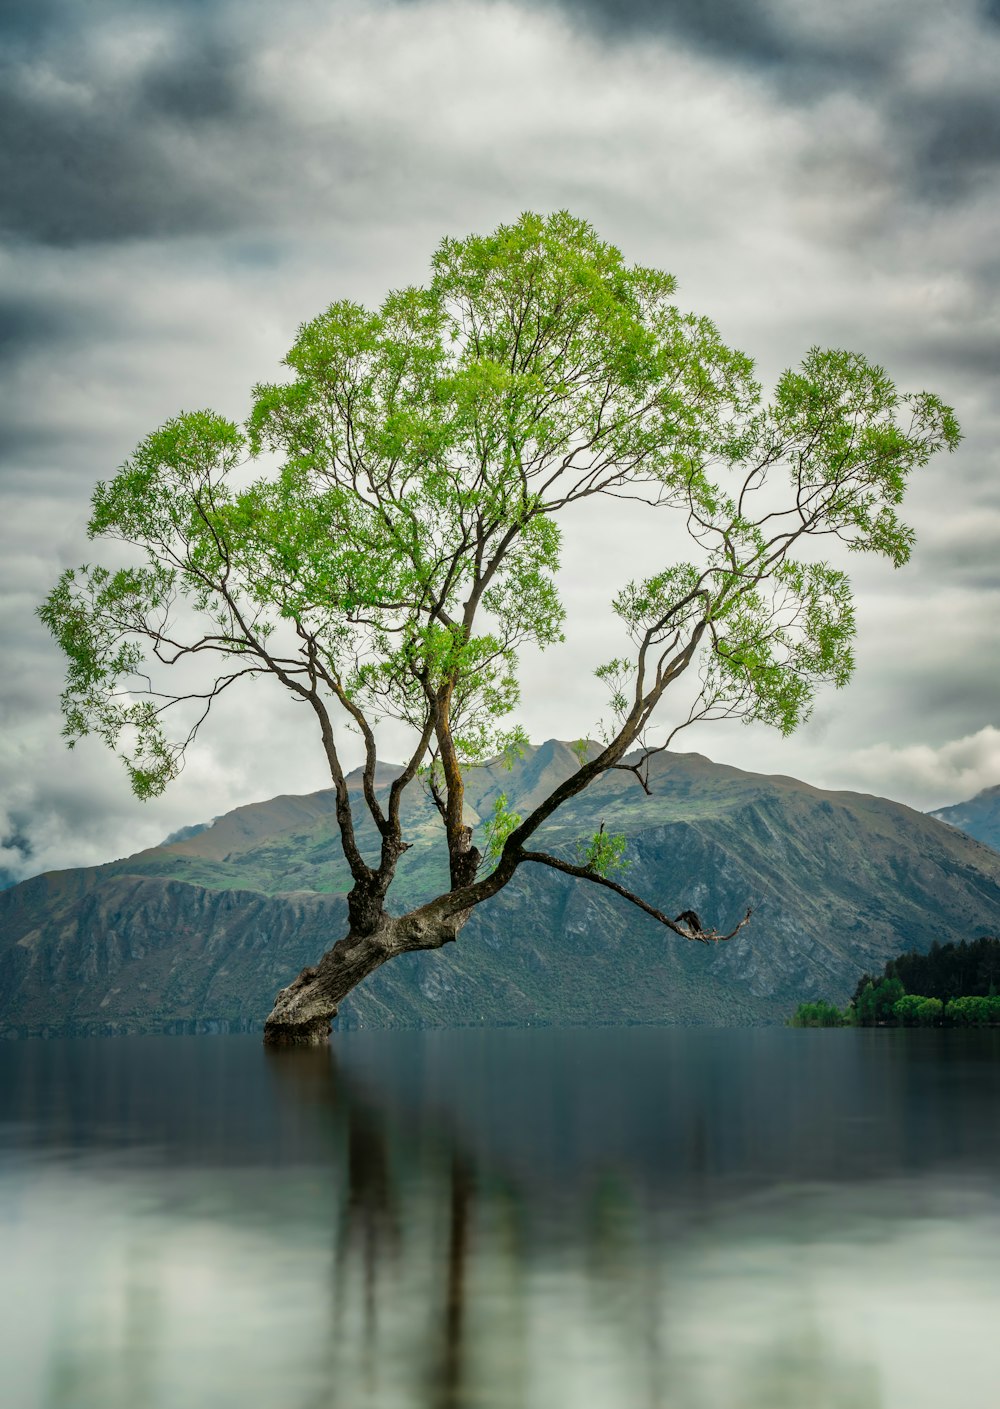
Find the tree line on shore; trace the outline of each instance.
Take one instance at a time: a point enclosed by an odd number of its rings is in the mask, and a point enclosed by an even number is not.
[[[789,1024],[797,1027],[874,1026],[942,1026],[977,1027],[1000,1025],[1000,993],[996,990],[1000,972],[1000,938],[984,936],[972,942],[933,944],[927,955],[908,952],[888,961],[881,976],[863,973],[847,1006],[842,1009],[824,999],[799,1005]]]

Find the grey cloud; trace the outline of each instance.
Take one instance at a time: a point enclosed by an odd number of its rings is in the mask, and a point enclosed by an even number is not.
[[[181,173],[165,145],[152,141],[150,131],[136,129],[136,113],[126,105],[112,105],[82,118],[55,105],[21,99],[9,87],[0,94],[0,124],[6,135],[0,154],[0,187],[3,191],[0,225],[7,235],[62,247],[93,241],[223,230],[238,222],[242,204],[231,192],[208,189]]]
[[[809,10],[802,0],[768,4],[758,0],[530,0],[534,4],[562,11],[573,24],[597,31],[603,37],[629,41],[646,35],[686,44],[706,55],[763,72],[779,81],[784,94],[805,101],[820,88],[870,82],[885,73],[904,43],[905,27],[888,24],[861,32],[847,16],[840,25],[824,24],[810,27],[794,22],[797,11]]]
[[[750,0],[641,0],[551,0],[576,23],[584,22],[606,34],[632,38],[644,32],[672,34],[694,43],[707,51],[758,63],[772,63],[788,56],[788,40],[769,17],[765,7]]]
[[[74,35],[94,25],[142,15],[144,0],[86,0],[82,4],[75,0],[31,0],[30,5],[23,0],[0,0],[0,33],[5,51],[33,49],[50,35]],[[202,25],[211,24],[213,13],[221,13],[221,7],[212,0],[155,0],[156,13],[175,16],[180,20],[198,20]]]
[[[19,819],[13,813],[9,819],[14,828],[6,836],[0,835],[0,890],[10,887],[34,871],[34,851],[26,832],[30,827],[32,819],[26,817]]]
[[[908,680],[899,680],[900,690],[908,688],[919,699],[925,722],[925,732],[931,732],[936,724],[943,723],[947,729],[959,732],[971,731],[984,720],[1000,720],[995,688],[983,680],[981,671],[972,662],[964,662],[952,669],[943,671],[938,679],[927,682],[926,671],[913,670]],[[896,724],[890,713],[885,720],[885,734],[890,737]]]
[[[922,586],[932,592],[934,582],[946,577],[953,584],[974,595],[972,599],[985,609],[992,607],[990,614],[996,619],[1000,614],[1000,561],[997,550],[1000,543],[1000,511],[985,502],[962,513],[942,514],[935,530],[923,534],[918,550],[919,570],[926,579]],[[991,688],[995,690],[995,682],[990,681]]]
[[[855,26],[849,14],[840,23],[809,27],[794,24],[791,10],[784,14],[755,0],[667,0],[539,0],[564,11],[576,23],[629,42],[642,34],[676,39],[733,64],[756,69],[778,89],[784,102],[808,108],[832,91],[851,92],[885,114],[894,147],[904,156],[903,164],[915,195],[932,202],[963,196],[984,172],[1000,163],[1000,75],[991,93],[967,93],[958,88],[942,95],[907,92],[899,64],[914,36],[909,14],[876,28]],[[980,21],[1000,22],[1000,0],[989,0],[979,13]]]
[[[223,125],[234,127],[252,120],[243,89],[238,46],[185,24],[165,36],[138,72],[118,73],[82,46],[76,49],[60,27],[32,32],[32,42],[8,47],[0,75],[0,124],[5,136],[0,152],[0,229],[9,236],[61,247],[93,241],[220,231],[238,225],[248,208],[236,185],[201,172],[187,141],[192,130]],[[114,7],[98,7],[97,17],[114,13]],[[183,17],[184,7],[173,6],[157,14],[176,12]],[[73,29],[72,6],[61,9]]]
[[[990,169],[1000,165],[1000,78],[998,74],[998,86],[992,94],[952,92],[942,95],[906,95],[892,101],[888,107],[894,130],[906,137],[914,179],[921,194],[932,200],[948,201],[968,194]]]
[[[49,31],[57,26],[65,17],[65,0],[33,0],[32,4],[24,4],[22,0],[0,0],[0,37],[2,37],[4,49],[8,52],[32,47]]]
[[[933,362],[947,361],[953,367],[972,374],[977,377],[994,378],[1000,376],[1000,331],[970,330],[963,335],[962,328],[956,327],[949,335],[931,334],[921,340],[920,349],[927,360]]]
[[[302,213],[327,215],[354,209],[373,173],[401,158],[379,135],[384,113],[372,111],[370,125],[296,111],[293,93],[265,97],[249,78],[254,55],[274,40],[273,18],[258,8],[176,1],[155,8],[171,21],[158,46],[134,72],[107,71],[86,46],[69,43],[65,34],[81,27],[80,9],[67,0],[47,0],[42,12],[66,22],[23,27],[27,38],[14,47],[0,78],[0,121],[7,135],[0,154],[0,227],[9,237],[59,247],[157,237],[257,235],[284,223],[288,187],[295,187]],[[524,11],[563,13],[577,30],[639,46],[646,36],[672,53],[690,51],[724,66],[760,77],[780,105],[817,124],[816,107],[830,93],[853,93],[861,107],[880,115],[897,179],[916,200],[933,203],[967,196],[980,176],[1000,159],[1000,97],[989,92],[913,95],[901,75],[901,59],[925,15],[916,5],[914,22],[856,26],[852,15],[805,24],[810,5],[739,0],[525,0]],[[855,169],[862,158],[847,134],[819,131],[808,160]],[[105,3],[86,9],[93,29],[142,12],[138,6]],[[423,0],[397,0],[370,8],[385,18],[419,8]],[[288,10],[289,24],[307,31],[316,11],[303,3]],[[291,152],[305,175],[292,180],[288,169]],[[339,24],[337,6],[323,13],[327,24]],[[421,199],[401,173],[407,199]],[[345,27],[355,8],[342,9]],[[885,163],[878,151],[873,169]]]
[[[179,123],[196,125],[204,122],[237,121],[247,115],[247,106],[239,74],[239,56],[222,44],[200,44],[190,38],[159,63],[152,65],[145,75],[137,105],[143,112],[164,116]]]
[[[95,329],[93,313],[50,297],[33,296],[25,292],[1,291],[0,296],[0,365],[14,362],[35,349],[49,349],[55,344],[70,345],[92,340]],[[0,453],[4,445],[4,428],[0,428]]]

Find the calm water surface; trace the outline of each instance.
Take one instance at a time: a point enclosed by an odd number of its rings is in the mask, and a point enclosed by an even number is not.
[[[150,1038],[8,1044],[0,1048],[0,1400],[19,1409],[283,1409],[508,1406],[527,1409],[752,1409],[918,1409],[945,1404],[996,1409],[1000,1396],[1000,1033],[633,1030],[337,1035],[331,1051],[267,1055],[256,1038]]]

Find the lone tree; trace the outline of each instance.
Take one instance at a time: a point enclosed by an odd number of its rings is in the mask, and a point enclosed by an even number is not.
[[[474,908],[497,894],[527,862],[609,888],[687,941],[728,940],[688,909],[672,919],[615,880],[625,842],[602,831],[582,842],[576,861],[532,848],[532,838],[555,810],[611,769],[630,767],[648,790],[647,763],[687,722],[721,716],[765,721],[787,734],[808,715],[817,685],[849,680],[854,622],[849,578],[806,543],[823,535],[903,565],[914,537],[897,516],[908,473],[960,439],[953,412],[932,394],[899,395],[884,371],[853,352],[813,350],[764,403],[751,358],[724,345],[712,322],[677,309],[672,276],[629,264],[584,221],[562,214],[524,217],[488,236],[441,242],[427,286],[391,292],[378,312],[342,300],[302,327],[286,359],[290,380],[257,386],[244,429],[208,410],[182,414],[154,432],[93,496],[89,533],[135,549],[133,566],[66,571],[39,612],[68,657],[64,732],[71,743],[94,732],[122,756],[137,796],[157,796],[174,776],[218,696],[239,680],[269,674],[312,711],[335,791],[340,840],[351,877],[347,934],[278,994],[264,1031],[268,1043],[323,1042],[342,997],[389,958],[454,941]],[[621,586],[612,604],[622,624],[622,654],[596,671],[609,686],[612,708],[599,745],[579,748],[580,767],[522,819],[499,806],[477,841],[463,811],[464,771],[522,740],[505,722],[518,702],[517,649],[528,642],[544,649],[561,641],[564,611],[557,588],[562,509],[596,495],[636,498],[686,524],[691,558]],[[439,811],[451,878],[447,891],[399,916],[386,907],[405,842],[400,801],[419,778]],[[409,726],[412,751],[388,788],[376,785],[377,729],[387,719]],[[341,751],[343,726],[359,732],[365,756],[361,796],[348,790]],[[691,685],[669,726],[653,733],[661,701],[683,675]],[[377,853],[362,854],[356,809],[365,808],[378,833]],[[278,467],[251,482],[246,465],[264,454]],[[151,671],[180,666],[174,694]],[[183,726],[168,736],[173,710]]]

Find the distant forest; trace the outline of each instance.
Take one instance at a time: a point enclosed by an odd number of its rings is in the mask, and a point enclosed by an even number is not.
[[[941,999],[942,1003],[960,996],[990,996],[996,994],[1000,985],[1000,938],[982,937],[971,942],[941,944],[935,942],[927,954],[907,952],[886,963],[882,979],[900,979],[905,993]],[[856,1004],[867,985],[879,980],[866,972],[860,978],[851,1001]]]
[[[846,1009],[842,1010],[825,1001],[801,1004],[790,1021],[792,1026],[809,1027],[897,1025],[910,1026],[1000,1026],[1000,939],[985,936],[971,942],[934,944],[926,955],[909,951],[887,962],[882,975],[863,974]]]

